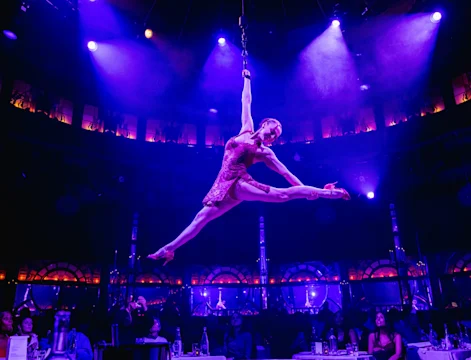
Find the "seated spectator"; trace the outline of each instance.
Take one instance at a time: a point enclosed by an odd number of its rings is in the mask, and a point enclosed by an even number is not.
[[[152,327],[150,328],[149,333],[144,339],[145,344],[146,343],[168,343],[167,339],[161,336],[159,336],[159,333],[161,329],[161,324],[159,319],[158,318],[154,318],[154,322]]]
[[[401,335],[393,331],[386,321],[384,314],[380,312],[376,314],[376,329],[369,335],[368,342],[368,353],[374,356],[375,360],[398,360],[402,358],[403,345]]]

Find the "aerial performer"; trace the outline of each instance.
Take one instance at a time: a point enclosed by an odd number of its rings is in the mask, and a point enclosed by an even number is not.
[[[241,127],[239,134],[229,139],[226,144],[221,169],[212,187],[203,200],[203,207],[197,214],[188,227],[175,239],[148,257],[155,260],[164,259],[166,264],[173,259],[175,250],[194,238],[209,222],[219,217],[244,201],[255,201],[279,203],[297,199],[303,199],[314,200],[320,198],[350,200],[350,196],[345,189],[335,187],[335,183],[327,184],[323,189],[304,185],[276,156],[274,152],[269,146],[281,136],[282,128],[281,122],[273,118],[266,118],[261,121],[259,128],[255,130],[251,112],[252,95],[251,90],[251,79],[249,70],[245,69],[241,72],[243,79]],[[291,186],[286,188],[277,188],[257,182],[249,174],[247,170],[250,166],[262,161],[267,167],[283,176]]]

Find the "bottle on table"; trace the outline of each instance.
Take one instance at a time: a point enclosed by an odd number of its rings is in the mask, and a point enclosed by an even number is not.
[[[55,316],[54,328],[53,333],[53,343],[52,347],[51,352],[47,359],[62,360],[72,360],[72,358],[69,354],[68,342],[68,338],[70,318],[70,312],[66,311],[58,311]]]
[[[76,357],[76,341],[77,333],[75,328],[74,328],[70,331],[68,339],[69,341],[68,348],[68,352],[71,358],[75,359]]]
[[[329,345],[330,353],[334,355],[337,354],[338,349],[337,346],[337,339],[334,332],[333,327],[330,331],[330,334],[328,339],[329,341]]]
[[[429,337],[428,335],[429,341],[432,345],[433,346],[437,346],[438,344],[437,336],[435,330],[434,332],[433,327],[431,323],[429,325]]]
[[[336,355],[337,353],[337,339],[335,336],[334,329],[330,329],[329,336],[329,350],[332,355]]]
[[[311,353],[314,355],[318,355],[322,354],[322,342],[320,338],[317,335],[315,326],[312,326],[311,337]]]
[[[176,336],[172,347],[173,351],[173,356],[175,357],[179,357],[182,355],[183,351],[183,347],[180,329],[181,328],[177,327],[176,332]]]
[[[467,344],[471,342],[468,331],[468,329],[465,325],[464,329],[463,340],[464,345],[465,344]]]
[[[207,329],[208,328],[204,327],[200,345],[200,351],[202,356],[209,356],[209,341],[207,333]]]
[[[447,350],[451,350],[452,348],[452,346],[450,338],[448,333],[448,329],[447,324],[444,324],[445,337],[444,340],[444,349]]]
[[[353,355],[354,357],[358,357],[359,355],[359,347],[357,343],[353,343],[355,344],[352,344],[353,350]]]

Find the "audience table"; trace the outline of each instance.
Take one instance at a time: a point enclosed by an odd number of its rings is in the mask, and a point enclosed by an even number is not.
[[[175,359],[190,360],[226,360],[226,357],[224,356],[193,356],[190,354],[186,354],[181,356],[178,358],[172,357],[173,360]]]
[[[317,355],[307,352],[297,354],[293,355],[292,359],[303,360],[374,360],[374,357],[364,352],[360,352],[358,356],[344,354],[340,355]]]
[[[423,349],[418,349],[418,354],[421,360],[465,360],[471,358],[471,350],[458,349],[448,350],[435,350],[427,349],[421,348]]]

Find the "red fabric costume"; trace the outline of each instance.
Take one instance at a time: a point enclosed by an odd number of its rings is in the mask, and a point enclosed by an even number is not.
[[[227,196],[231,196],[231,189],[239,181],[243,181],[267,193],[270,191],[270,187],[254,180],[247,172],[248,167],[254,164],[254,161],[258,147],[257,143],[251,144],[244,143],[240,144],[235,141],[236,138],[244,133],[231,138],[226,144],[224,152],[224,156],[221,169],[212,187],[203,200],[203,206],[215,206]]]

